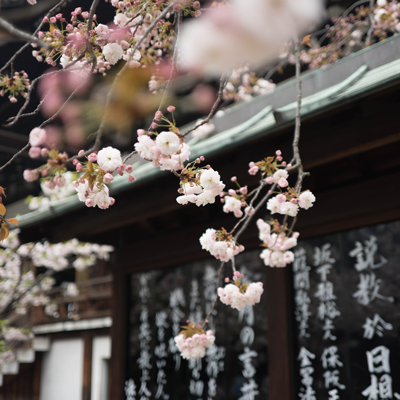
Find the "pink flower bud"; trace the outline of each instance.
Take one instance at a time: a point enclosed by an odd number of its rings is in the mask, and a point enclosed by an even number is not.
[[[193,4],[193,7],[196,8],[200,8],[200,2],[199,1],[195,1]]]
[[[225,279],[226,284],[227,283],[231,280],[227,277]]]
[[[94,200],[91,198],[87,198],[85,202],[85,205],[88,207],[94,207]]]
[[[16,103],[17,101],[17,99],[13,96],[11,97],[9,97],[10,102],[12,103]]]
[[[282,166],[285,167],[287,166],[285,165],[287,165],[285,161],[283,163],[282,161]]]
[[[278,161],[282,161],[283,158],[280,156],[278,156],[277,159]]]
[[[53,32],[54,37],[59,38],[61,37],[61,33],[58,29],[54,29]]]
[[[294,198],[289,201],[293,204],[297,204],[298,200],[297,202],[297,199]]]
[[[106,173],[103,178],[104,183],[107,183],[108,184],[112,182],[114,178],[112,174],[110,173]]]
[[[237,281],[238,277],[237,279],[237,276],[234,276],[233,279],[233,281]]]
[[[242,202],[241,205],[241,207],[245,207],[247,204],[244,202]]]
[[[80,150],[78,153],[78,155],[81,155],[85,153],[85,151],[84,150]]]
[[[65,186],[66,181],[64,177],[60,175],[57,175],[54,179],[54,181],[56,185],[57,186],[61,188],[61,187]]]
[[[56,15],[57,20],[58,19],[61,19],[62,18],[62,14],[60,13]]]
[[[236,176],[232,176],[234,177],[231,177],[231,181],[233,182],[237,181],[237,177]]]
[[[158,126],[159,125],[155,122],[154,121],[151,125],[152,130],[153,129],[156,129]]]
[[[44,33],[41,31],[38,32],[38,37],[39,39],[43,39],[44,37]]]
[[[279,178],[278,185],[281,187],[286,187],[288,186],[288,182],[285,178],[281,178],[280,180]]]
[[[38,176],[38,171],[36,170],[30,170],[26,169],[25,171],[24,169],[23,175],[24,179],[28,182],[32,182],[36,180],[37,180]]]
[[[167,107],[167,111],[171,113],[175,111],[177,109],[173,106],[171,105]]]
[[[51,17],[50,20],[51,23],[55,24],[57,21],[55,17]]]
[[[47,179],[45,182],[45,187],[49,188],[49,189],[53,190],[55,187],[56,186],[54,181],[50,179]]]
[[[293,232],[292,237],[297,239],[299,236],[299,232]]]
[[[43,22],[46,23],[50,20],[48,18],[46,15],[43,19]]]
[[[173,11],[175,12],[179,12],[181,9],[181,5],[179,4],[175,4],[173,7]]]
[[[145,135],[146,131],[143,129],[138,129],[137,132],[138,136],[140,136]]]
[[[234,276],[239,276],[240,274],[240,272],[239,271],[235,271],[234,274]]]
[[[41,155],[42,157],[46,157],[48,154],[48,149],[46,148],[42,148],[41,151]]]
[[[115,204],[115,199],[112,197],[110,197],[110,204],[111,206]]]
[[[276,198],[279,203],[283,203],[286,202],[286,196],[282,194],[278,194]]]
[[[80,171],[83,167],[81,163],[78,162],[76,165],[76,171]]]
[[[156,111],[154,119],[157,121],[158,120],[160,120],[163,115],[161,111]]]
[[[256,165],[255,164],[254,162],[250,162],[249,165],[250,168],[252,168]]]
[[[73,26],[70,24],[69,23],[66,27],[66,30],[71,31],[73,30]]]
[[[274,153],[278,156],[282,156],[280,155],[282,154],[280,150],[278,150]]]
[[[229,189],[228,193],[232,196],[235,196],[236,195],[236,191],[232,189]]]
[[[38,147],[31,147],[29,150],[29,156],[34,159],[34,158],[38,158],[41,154],[41,149]]]
[[[82,12],[82,17],[86,19],[89,18],[89,12]]]
[[[254,166],[250,168],[248,172],[251,175],[256,175],[259,170],[260,169],[256,166]]]
[[[248,191],[247,187],[242,187],[238,190],[243,194],[247,194],[248,192]]]
[[[128,176],[128,182],[129,182],[131,183],[136,181],[136,179],[134,175],[130,174]]]
[[[45,169],[41,171],[41,175],[42,177],[46,177],[48,175],[48,171],[49,170]]]
[[[200,156],[200,160],[203,161],[205,160],[205,157],[204,156]]]
[[[129,174],[132,172],[133,168],[133,167],[132,165],[128,165],[125,167],[125,171]]]
[[[97,160],[97,154],[98,153],[94,152],[90,154],[89,153],[88,160],[92,162],[96,162]]]
[[[73,162],[73,165],[77,165],[79,163],[78,159],[75,159],[71,162]]]
[[[117,171],[120,176],[123,176],[124,171],[125,167],[124,164],[120,164],[117,168]]]
[[[292,164],[289,163],[287,166],[288,169],[291,169],[292,168]]]
[[[267,177],[265,180],[265,181],[267,184],[271,184],[274,183],[274,178],[272,177]]]

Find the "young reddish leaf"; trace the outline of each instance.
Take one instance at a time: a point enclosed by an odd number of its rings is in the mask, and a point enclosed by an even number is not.
[[[14,218],[11,218],[7,219],[7,222],[11,223],[15,225],[18,225],[18,220]]]
[[[311,40],[311,35],[308,35],[304,36],[304,37],[301,43],[302,44],[303,44],[309,47],[311,47],[310,38]]]
[[[6,209],[4,205],[0,203],[0,213],[3,217],[5,215],[6,211]]]
[[[9,232],[8,228],[4,225],[2,225],[0,229],[0,241],[2,241],[6,239],[8,237],[9,233]]]

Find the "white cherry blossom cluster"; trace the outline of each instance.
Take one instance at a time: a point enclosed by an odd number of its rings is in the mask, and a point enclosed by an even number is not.
[[[316,199],[314,195],[311,191],[308,190],[301,193],[298,197],[293,193],[279,194],[268,201],[267,205],[267,209],[269,209],[272,215],[276,213],[293,217],[297,216],[299,208],[308,209],[313,206]]]
[[[246,66],[234,69],[223,91],[223,96],[224,100],[234,100],[236,103],[248,101],[259,95],[271,93],[275,90],[276,85],[273,83],[265,79],[257,77],[255,73],[250,71],[248,64]]]
[[[215,258],[225,262],[232,260],[234,256],[238,254],[244,250],[244,246],[238,245],[232,236],[226,232],[223,228],[219,231],[209,228],[200,238],[200,242],[203,249],[209,251]]]
[[[45,267],[51,270],[58,271],[65,269],[71,266],[78,270],[94,265],[98,259],[109,259],[110,253],[115,249],[111,246],[80,242],[76,238],[63,243],[51,244],[46,242],[20,244],[18,237],[19,229],[10,230],[8,238],[0,243],[0,307],[4,307],[17,298],[16,313],[25,314],[28,306],[48,305],[50,300],[46,293],[55,285],[55,280],[49,276],[36,283],[36,278],[31,270],[25,271],[23,265],[28,259],[35,267]]]
[[[200,333],[195,333],[191,336],[187,336],[187,332],[183,331],[177,336],[174,339],[175,343],[183,358],[189,360],[197,358],[201,358],[205,356],[205,352],[207,348],[214,344],[215,340],[215,336],[211,330],[205,332],[201,329],[201,325],[196,328]]]
[[[253,305],[260,302],[261,296],[263,292],[263,286],[262,282],[250,283],[242,283],[240,278],[244,278],[244,275],[239,272],[235,270],[232,282],[227,284],[224,288],[218,287],[218,295],[222,303],[229,305],[233,308],[238,310],[242,310],[246,305]],[[225,282],[230,282],[228,277],[227,279],[226,277]]]
[[[194,203],[198,206],[203,206],[207,204],[212,204],[215,202],[215,198],[220,195],[225,186],[225,185],[220,179],[219,173],[211,168],[205,168],[203,169],[198,169],[195,178],[198,183],[192,182],[181,183],[181,187],[180,192],[184,194],[177,197],[176,201],[180,204]]]
[[[277,267],[284,267],[294,261],[294,253],[288,250],[297,245],[298,232],[295,232],[288,238],[284,232],[279,233],[271,233],[271,226],[261,219],[257,219],[257,224],[259,231],[259,237],[266,248],[261,253],[259,257],[263,259],[266,266]]]
[[[125,170],[128,174],[128,182],[134,182],[136,179],[132,173],[133,166],[123,164],[120,151],[108,145],[97,153],[93,152],[87,157],[88,161],[84,165],[76,159],[73,161],[77,171],[84,174],[73,183],[74,187],[78,195],[80,201],[85,202],[86,207],[98,207],[105,210],[115,203],[115,199],[109,195],[109,189],[107,185],[111,183],[114,179],[113,173],[117,172],[122,176]],[[83,149],[78,154],[84,154]]]
[[[237,177],[231,177],[231,181],[236,183],[238,187],[238,190],[230,189],[227,193],[223,192],[220,194],[221,198],[221,201],[224,205],[222,210],[226,213],[232,212],[236,218],[240,218],[244,215],[252,215],[254,212],[254,208],[247,205],[247,200],[248,189],[246,185],[242,187],[237,183]],[[244,208],[244,211],[241,209]]]

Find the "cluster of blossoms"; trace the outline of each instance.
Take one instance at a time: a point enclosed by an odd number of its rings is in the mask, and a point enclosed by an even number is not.
[[[33,56],[40,62],[44,61],[53,66],[59,61],[64,69],[69,64],[71,69],[80,73],[89,73],[92,64],[94,73],[100,73],[105,75],[108,70],[121,59],[127,61],[130,68],[158,63],[163,55],[171,50],[173,39],[173,26],[168,20],[169,16],[164,20],[160,20],[151,35],[144,37],[146,31],[155,18],[159,16],[167,4],[163,2],[125,1],[112,0],[111,3],[117,10],[113,21],[115,26],[97,24],[96,15],[93,16],[92,26],[88,27],[90,13],[78,7],[71,14],[70,22],[66,20],[61,13],[49,18],[45,17],[44,22],[49,24],[49,31],[38,31],[38,37],[52,46],[51,50],[42,49],[33,51]],[[182,11],[186,15],[198,16],[200,5],[199,1],[187,1],[175,5],[173,9],[175,12]],[[89,42],[96,60],[92,60],[92,55],[87,45]],[[137,46],[139,39],[141,44]],[[70,65],[73,61],[75,65]]]
[[[299,233],[295,232],[289,237],[286,236],[285,232],[279,232],[280,229],[278,221],[272,221],[273,226],[276,226],[276,232],[271,232],[271,225],[261,219],[257,219],[257,224],[259,231],[259,237],[266,249],[263,250],[260,256],[264,261],[265,265],[273,267],[284,267],[294,261],[294,253],[288,250],[296,246]]]
[[[65,180],[65,185],[61,187],[56,185],[53,189],[46,186],[45,182],[41,182],[41,189],[43,193],[43,196],[34,197],[29,195],[26,201],[30,210],[45,209],[50,209],[51,203],[62,199],[76,193],[73,183],[77,178],[76,174],[70,171],[68,171],[62,175]]]
[[[234,272],[233,280],[231,282],[228,277],[224,281],[228,283],[224,288],[218,288],[218,295],[222,303],[229,305],[233,308],[238,310],[242,310],[246,305],[253,305],[260,302],[261,296],[263,292],[263,285],[261,282],[253,283],[242,283],[241,279],[245,276],[238,271]]]
[[[353,13],[343,16],[332,18],[332,26],[326,26],[326,32],[318,43],[309,43],[310,48],[306,50],[301,51],[300,56],[301,61],[312,69],[322,68],[354,52],[371,45],[372,43],[381,41],[392,35],[397,35],[400,31],[400,3],[396,0],[389,1],[385,0],[378,0],[373,6],[372,13],[373,17],[372,22],[372,35],[369,37],[369,31],[371,26],[370,11],[369,7],[360,6],[355,9]],[[295,56],[291,53],[289,60],[293,65],[295,62]]]
[[[162,170],[173,171],[176,175],[179,170],[180,188],[178,191],[181,195],[176,199],[179,204],[184,204],[193,203],[199,206],[215,202],[215,198],[221,193],[225,186],[221,180],[219,173],[213,170],[210,166],[202,167],[197,166],[205,159],[202,157],[198,158],[192,162],[185,165],[185,162],[188,161],[191,153],[188,146],[184,141],[184,136],[179,134],[179,130],[176,126],[173,114],[175,110],[175,106],[170,106],[166,109],[172,114],[172,121],[166,118],[161,111],[156,111],[150,132],[142,129],[137,130],[138,140],[134,147],[140,156]],[[165,122],[169,128],[169,131],[156,132],[155,129],[159,126],[161,121]]]
[[[18,237],[19,229],[11,230],[7,239],[1,242],[0,255],[0,308],[5,307],[17,298],[16,313],[25,314],[28,306],[48,305],[50,300],[46,293],[55,285],[55,280],[50,277],[43,278],[38,285],[32,270],[25,266],[28,259],[36,267],[45,267],[51,270],[58,271],[63,270],[71,266],[78,270],[84,269],[94,265],[98,259],[108,260],[110,253],[115,249],[111,246],[80,242],[76,238],[63,243],[51,244],[46,242],[20,244]]]
[[[197,325],[193,323],[182,327],[183,329],[178,336],[174,338],[175,343],[183,358],[189,360],[196,358],[200,358],[204,357],[206,349],[212,345],[215,341],[215,336],[211,330],[205,331],[202,328],[200,324]]]
[[[210,252],[211,255],[220,260],[226,262],[234,258],[238,254],[244,250],[244,246],[237,244],[235,240],[232,235],[227,232],[224,228],[218,231],[210,228],[200,237],[200,243],[203,249]]]
[[[30,87],[30,81],[26,72],[22,71],[20,72],[14,72],[14,75],[10,76],[4,75],[0,75],[0,96],[5,97],[3,96],[8,96],[10,102],[15,103],[18,101],[17,96],[21,96],[25,98],[27,97],[27,92]]]
[[[247,201],[248,190],[246,186],[241,187],[238,183],[236,177],[232,177],[231,181],[236,183],[238,187],[238,190],[230,189],[227,193],[223,191],[220,195],[221,197],[221,201],[224,205],[222,210],[226,213],[233,212],[236,218],[241,218],[244,214],[248,214],[252,215],[254,212],[254,208],[248,206]],[[243,214],[242,207],[244,207],[244,212]]]
[[[46,143],[47,138],[45,129],[37,127],[30,132],[29,138],[29,142],[31,146],[29,150],[29,154],[31,158],[48,157],[47,163],[36,169],[32,170],[24,170],[23,175],[24,179],[28,182],[32,182],[36,180],[41,176],[43,179],[45,187],[51,190],[55,189],[56,186],[62,188],[66,183],[65,177],[63,176],[66,171],[65,165],[69,156],[65,153],[60,153],[54,149],[49,149],[46,147],[40,147]]]
[[[233,71],[223,91],[223,100],[232,100],[236,103],[249,101],[254,97],[259,95],[271,93],[275,90],[276,85],[270,81],[257,77],[255,73],[250,71],[249,65],[244,67],[238,68]]]
[[[276,213],[293,217],[297,215],[299,208],[308,209],[313,206],[313,204],[316,199],[312,192],[308,190],[298,194],[295,189],[289,188],[286,192],[278,194],[278,195],[270,199],[267,204],[267,209],[269,209],[272,214]]]
[[[123,177],[124,172],[128,172],[128,182],[133,182],[136,180],[132,172],[133,166],[123,164],[120,151],[108,145],[97,153],[93,152],[87,156],[87,162],[81,163],[76,159],[73,160],[77,172],[84,174],[73,183],[78,196],[79,200],[85,203],[86,207],[93,207],[97,206],[102,209],[106,209],[115,203],[115,199],[109,196],[109,189],[107,185],[111,183],[114,179],[113,173],[116,171]],[[81,155],[85,152],[81,150],[77,155]]]

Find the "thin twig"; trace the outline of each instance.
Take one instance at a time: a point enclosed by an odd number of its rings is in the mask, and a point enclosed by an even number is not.
[[[202,325],[202,328],[203,330],[209,318],[214,310],[216,305],[218,301],[218,295],[217,295],[212,305],[212,306],[206,316],[204,321]],[[221,280],[223,268],[225,264],[225,262],[221,262],[221,264],[220,266],[217,280],[216,285],[218,288],[219,283]]]
[[[203,125],[209,123],[209,122],[214,115],[222,100],[223,94],[223,90],[226,84],[227,80],[226,74],[225,73],[221,76],[220,83],[217,98],[212,107],[211,110],[206,119],[201,122],[197,124],[192,128],[187,131],[183,134],[182,133],[181,137],[186,137],[188,134],[197,129]]]
[[[30,147],[30,143],[28,142],[22,149],[12,156],[12,158],[6,163],[1,167],[0,168],[0,172],[6,167],[12,163],[17,157]]]
[[[373,10],[374,0],[370,0],[369,5],[369,16],[370,26],[368,30],[366,41],[366,46],[368,46],[371,44],[371,40],[372,34],[374,30],[374,19]]]
[[[45,17],[49,18],[51,14],[52,14],[60,7],[69,0],[62,0],[50,9],[44,18],[43,17],[40,23],[34,32],[32,36],[35,36],[40,30],[45,22],[44,21]],[[22,46],[19,50],[15,52],[11,59],[1,68],[0,69],[0,73],[15,61],[16,57],[21,54],[24,50],[30,46],[30,43],[26,43],[26,44]]]
[[[163,91],[163,94],[161,100],[159,104],[158,110],[159,112],[162,108],[166,97],[174,74],[175,74],[176,68],[176,64],[178,49],[178,43],[181,29],[182,21],[182,13],[180,10],[177,14],[176,22],[176,26],[175,30],[176,34],[176,38],[174,46],[173,57],[172,55],[171,69],[170,74],[165,87]],[[154,117],[148,129],[149,131],[154,121]]]
[[[336,23],[332,26],[332,29],[336,27],[344,17],[345,17],[354,9],[358,6],[362,4],[371,1],[369,0],[360,0],[350,6],[340,17]],[[320,46],[326,38],[328,33],[330,32],[330,29],[328,29],[328,30],[320,39],[318,43]]]
[[[11,24],[2,18],[0,16],[0,27],[7,31],[9,33],[13,36],[21,39],[29,43],[34,43],[46,49],[47,50],[51,50],[52,46],[50,44],[43,41],[38,38],[20,30],[16,28]]]

